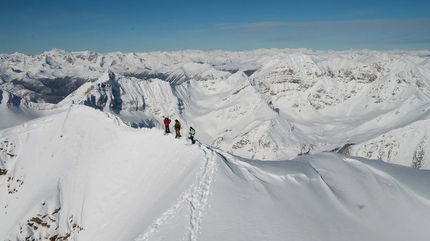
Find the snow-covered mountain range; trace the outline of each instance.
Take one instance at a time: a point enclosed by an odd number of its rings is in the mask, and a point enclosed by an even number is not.
[[[360,240],[426,241],[430,235],[428,227],[430,212],[430,127],[430,51],[402,51],[380,52],[372,51],[318,52],[307,50],[259,50],[244,52],[194,51],[141,53],[120,53],[68,52],[55,49],[39,55],[29,56],[17,53],[0,57],[0,240],[94,241],[205,240],[329,240],[333,241]],[[183,138],[176,139],[171,135],[163,135],[163,116],[182,121]],[[191,145],[185,134],[191,125],[196,129],[197,144]]]
[[[430,143],[429,139],[430,111],[430,51],[397,51],[383,52],[366,50],[337,52],[327,51],[265,49],[245,52],[233,52],[217,51],[212,52],[194,51],[102,54],[93,52],[68,52],[55,49],[38,55],[30,56],[22,54],[0,55],[0,128],[10,127],[29,120],[67,109],[72,105],[82,104],[116,115],[129,125],[135,127],[162,128],[162,116],[180,120],[184,125],[183,133],[190,125],[196,129],[196,138],[202,142],[227,152],[247,158],[266,160],[285,160],[301,155],[331,151],[385,161],[418,168],[430,168]]]

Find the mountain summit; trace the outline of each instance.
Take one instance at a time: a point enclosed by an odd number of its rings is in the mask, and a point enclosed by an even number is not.
[[[117,116],[82,105],[75,105],[66,110],[27,122],[17,127],[0,130],[0,202],[2,210],[0,217],[0,236],[5,240],[186,240],[362,240],[426,240],[430,233],[427,227],[430,213],[430,176],[427,170],[419,170],[378,161],[332,153],[323,153],[298,157],[291,160],[269,161],[250,160],[233,155],[204,144],[189,145],[187,140],[174,138],[158,129],[136,129],[124,124]]]

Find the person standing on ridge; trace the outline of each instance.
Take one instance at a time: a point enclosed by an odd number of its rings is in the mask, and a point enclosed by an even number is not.
[[[165,117],[164,120],[165,130],[165,134],[171,133],[170,132],[170,127],[169,127],[171,120],[167,117]]]
[[[191,144],[195,144],[195,140],[194,137],[195,133],[195,129],[192,127],[190,127],[189,134],[189,139],[191,140]]]
[[[181,136],[180,134],[181,124],[176,118],[175,121],[174,127],[176,135],[175,138],[180,138]]]

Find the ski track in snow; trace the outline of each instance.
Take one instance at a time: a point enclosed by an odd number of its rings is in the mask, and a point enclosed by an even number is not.
[[[205,154],[205,158],[201,167],[201,168],[196,177],[195,183],[189,187],[189,189],[183,193],[175,204],[162,214],[140,235],[134,241],[147,241],[153,235],[158,232],[160,227],[169,222],[174,216],[178,212],[188,205],[190,209],[189,224],[186,224],[186,228],[189,234],[184,238],[189,241],[193,241],[198,240],[198,237],[204,213],[209,204],[210,192],[211,185],[213,181],[213,175],[214,174],[216,162],[215,163],[216,155],[213,150],[204,147],[200,149],[203,150]]]

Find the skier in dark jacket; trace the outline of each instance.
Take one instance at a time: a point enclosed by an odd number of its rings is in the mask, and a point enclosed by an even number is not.
[[[195,133],[195,129],[192,127],[190,127],[189,134],[189,139],[190,139],[192,144],[195,144],[195,140],[194,137]]]
[[[164,120],[165,130],[165,134],[166,134],[170,133],[170,129],[169,127],[171,120],[167,117],[165,117]]]
[[[175,122],[174,127],[176,135],[175,138],[179,138],[181,137],[180,132],[181,127],[181,123],[176,119]]]

